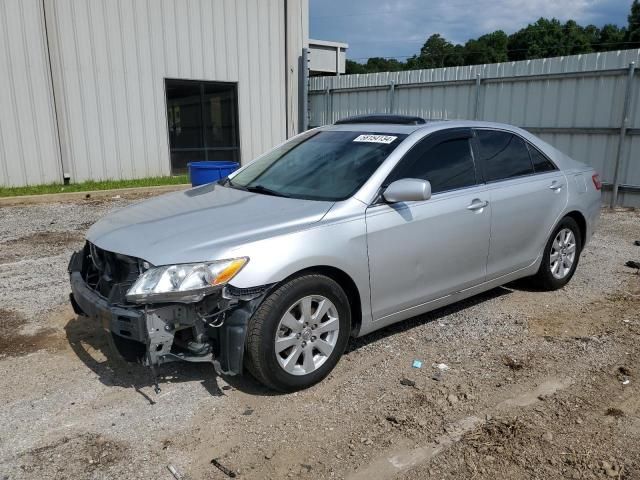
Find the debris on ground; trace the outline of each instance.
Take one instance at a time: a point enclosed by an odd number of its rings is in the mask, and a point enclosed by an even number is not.
[[[450,369],[451,368],[447,365],[443,363],[436,363],[432,364],[432,367],[436,368],[441,371],[446,371]]]
[[[606,417],[607,416],[611,416],[617,418],[623,417],[624,413],[621,409],[613,407],[609,407],[605,412]]]
[[[173,465],[168,465],[167,468],[172,475],[176,480],[184,480],[184,478],[177,470]]]
[[[625,264],[627,267],[636,269],[640,271],[640,262],[636,261],[628,260]]]
[[[521,370],[525,365],[525,363],[524,362],[509,355],[503,355],[501,359],[502,359],[503,364],[515,371]]]
[[[417,359],[415,359],[412,364],[412,368],[416,368],[418,369],[422,367],[422,361]]]
[[[406,415],[402,414],[397,414],[399,415],[387,415],[386,420],[390,423],[394,425],[400,425],[406,422],[408,420],[407,419]]]
[[[636,240],[635,242],[634,240],[634,245],[639,246],[640,246],[640,240]]]
[[[628,377],[631,376],[631,370],[628,368],[624,366],[620,366],[618,369],[618,374],[621,375]]]
[[[433,374],[431,377],[432,380],[437,381],[441,381],[443,376],[444,372],[448,371],[451,368],[449,366],[443,363],[433,363],[431,367],[437,369]]]
[[[601,466],[602,464],[602,469],[607,476],[611,478],[622,478],[622,473],[620,469],[617,465],[613,465],[610,463],[606,461],[602,461]]]
[[[629,377],[631,376],[631,370],[624,366],[620,366],[617,371],[616,376],[618,380],[622,382],[622,385],[627,385],[631,382],[630,381]]]
[[[416,387],[416,382],[412,380],[406,378],[402,378],[400,381],[400,384],[404,386]]]
[[[234,478],[236,477],[236,473],[220,463],[217,458],[215,458],[211,460],[211,464],[213,465],[230,478]]]

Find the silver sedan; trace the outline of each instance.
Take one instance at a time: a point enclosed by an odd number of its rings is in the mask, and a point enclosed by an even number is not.
[[[573,277],[583,247],[593,234],[600,210],[600,179],[591,167],[574,160],[524,130],[509,125],[467,121],[426,122],[419,118],[374,116],[346,120],[300,134],[248,164],[223,181],[151,199],[113,213],[96,223],[88,232],[86,247],[71,258],[72,302],[77,313],[102,319],[122,356],[153,366],[176,360],[212,362],[220,374],[240,374],[246,367],[259,381],[276,390],[289,391],[307,387],[321,380],[335,367],[351,336],[359,336],[527,276],[540,289],[559,289]]]

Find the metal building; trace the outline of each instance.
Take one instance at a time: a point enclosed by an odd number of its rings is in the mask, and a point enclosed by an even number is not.
[[[308,48],[308,0],[0,0],[0,186],[14,186],[69,181],[134,178],[184,173],[188,160],[249,160],[300,130],[301,123],[302,63],[303,49]]]

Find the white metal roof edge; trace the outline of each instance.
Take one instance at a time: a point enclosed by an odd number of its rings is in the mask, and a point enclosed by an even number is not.
[[[309,47],[313,49],[313,46],[320,46],[346,49],[350,46],[346,43],[331,41],[321,40],[309,39]]]

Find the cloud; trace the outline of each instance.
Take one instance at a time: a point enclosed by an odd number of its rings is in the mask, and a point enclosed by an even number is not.
[[[631,0],[425,0],[352,0],[347,3],[343,0],[310,0],[310,10],[311,38],[348,42],[350,46],[348,53],[349,58],[367,58],[371,56],[405,56],[417,53],[427,37],[434,33],[439,33],[452,42],[463,43],[467,40],[498,29],[511,33],[542,17],[554,17],[564,21],[573,19],[582,24],[592,23],[600,26],[608,22],[626,26]]]

